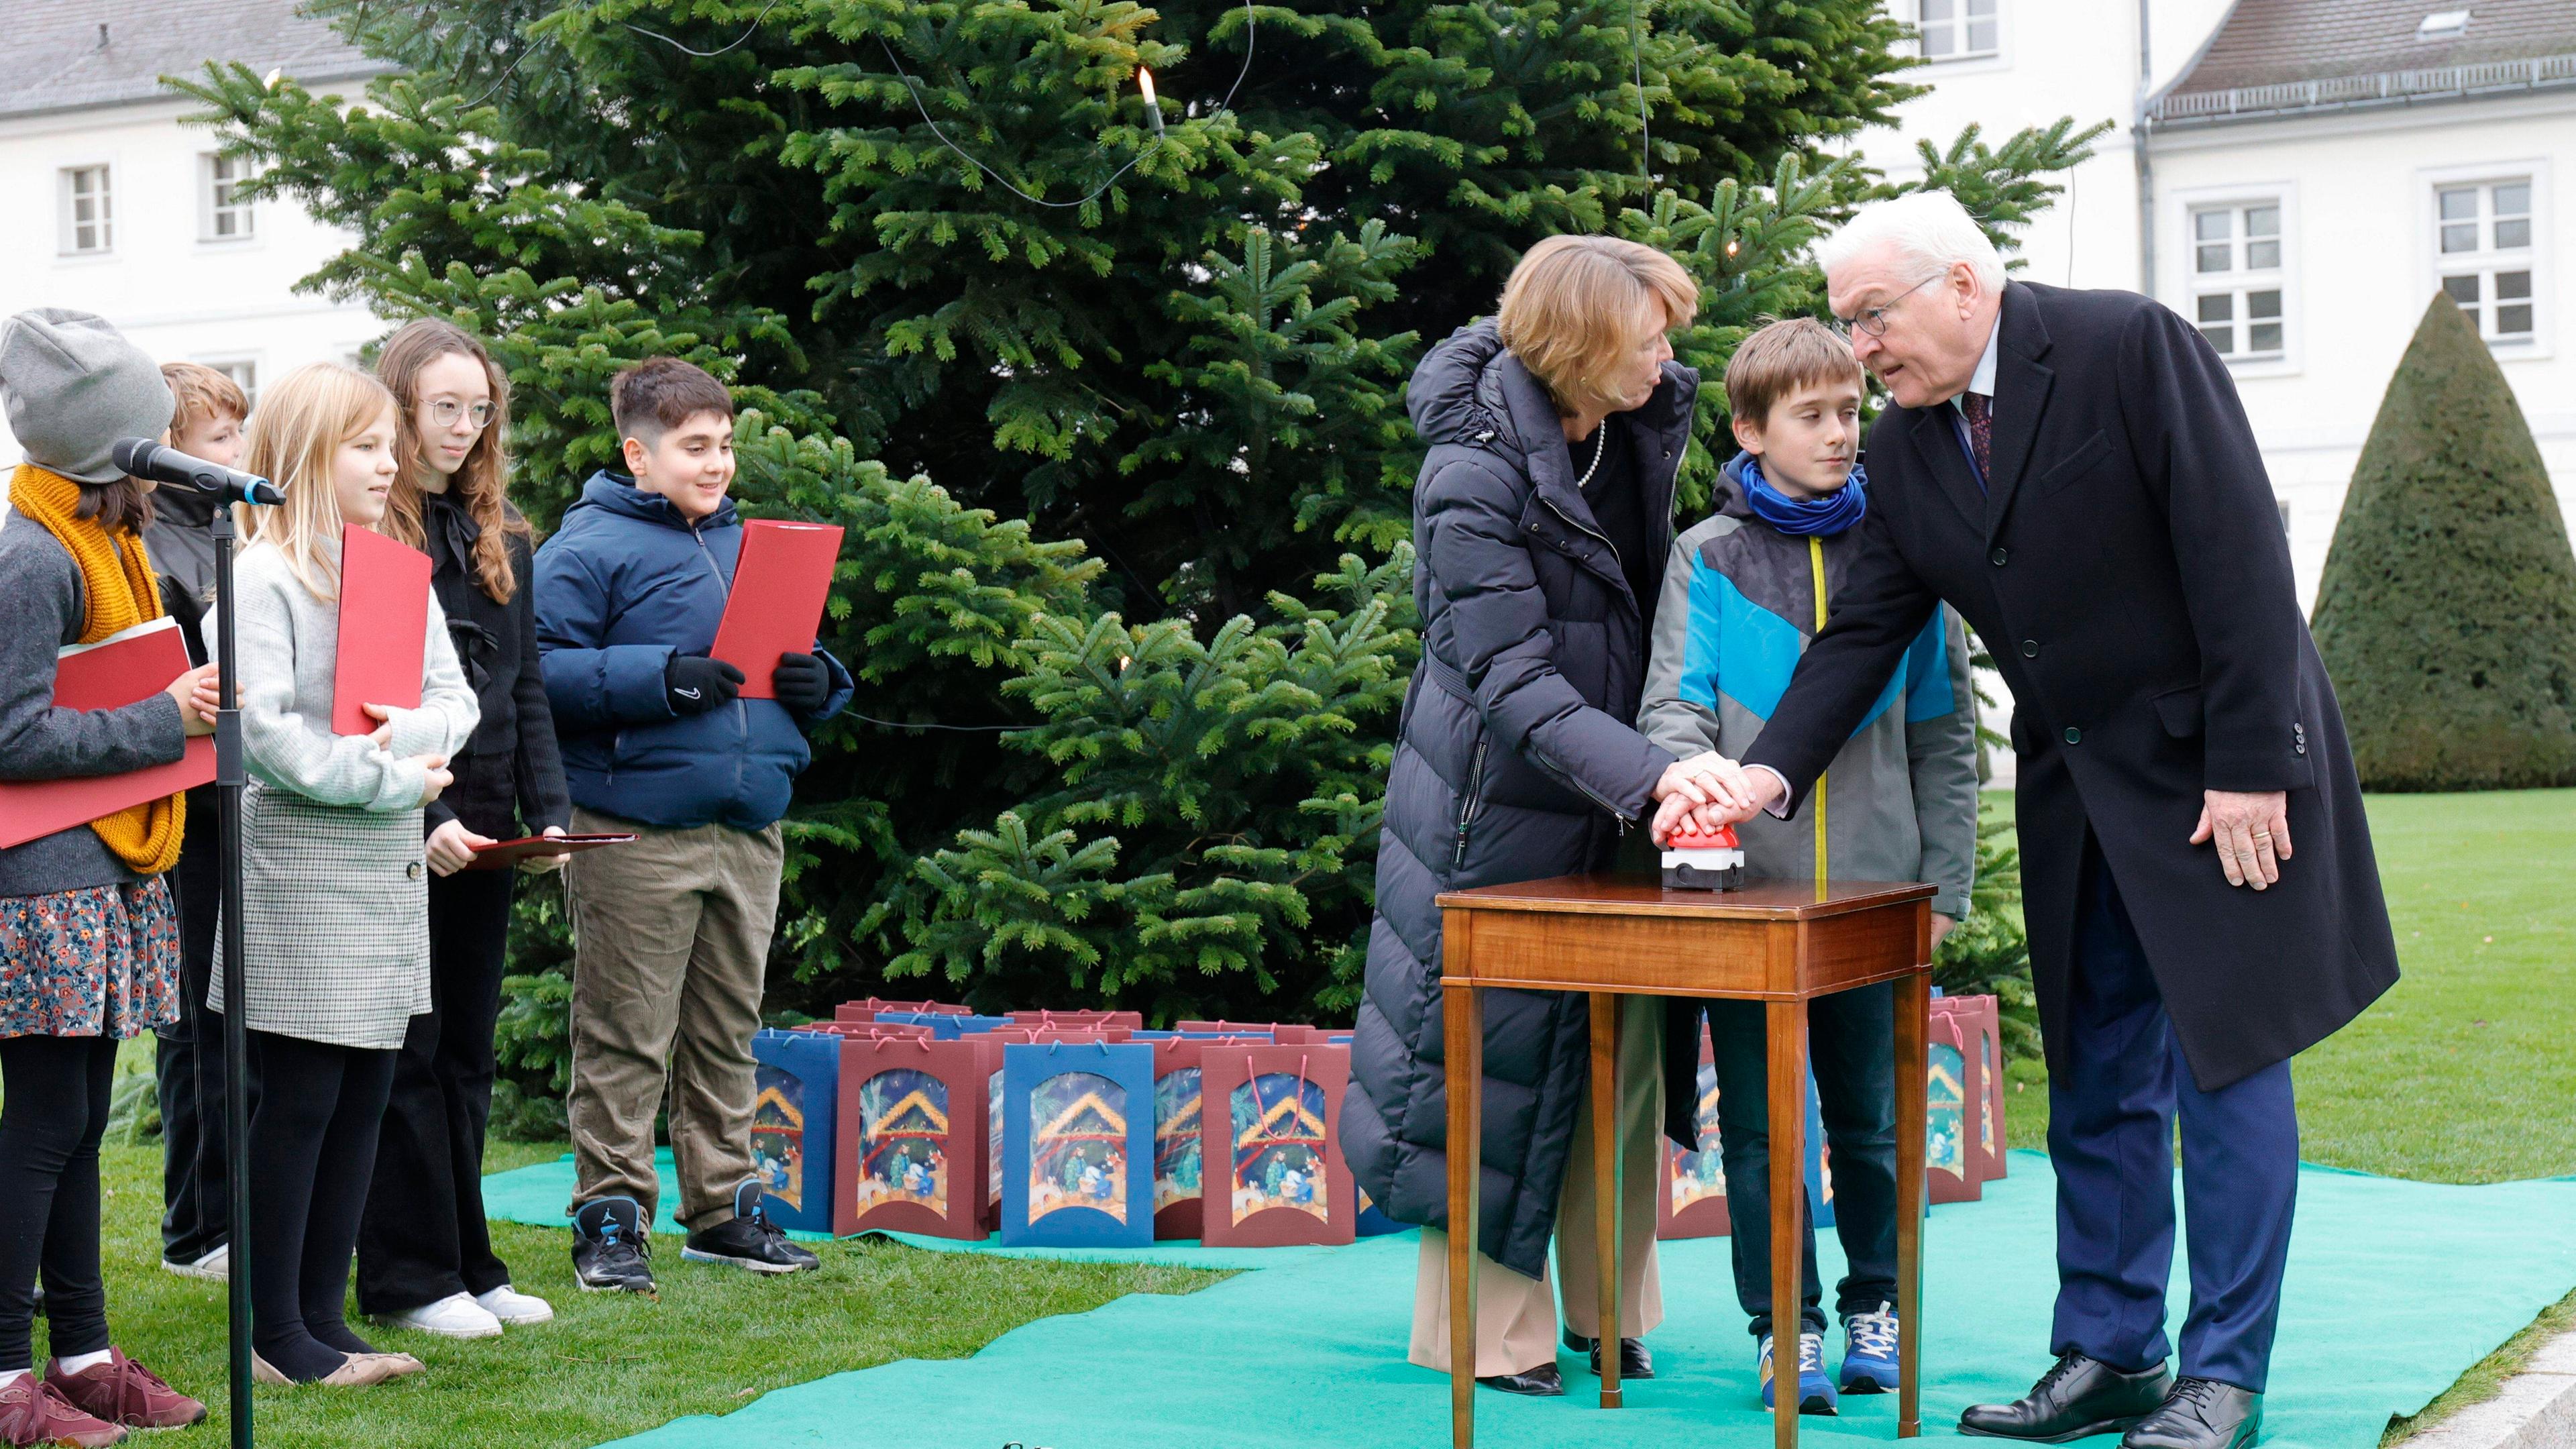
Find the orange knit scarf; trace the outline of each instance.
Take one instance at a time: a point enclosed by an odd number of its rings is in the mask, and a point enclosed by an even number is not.
[[[14,512],[50,531],[70,555],[81,572],[86,615],[78,643],[93,643],[163,615],[157,584],[141,538],[130,529],[112,534],[94,520],[79,518],[80,486],[73,480],[32,464],[21,464],[9,485],[9,503]],[[184,829],[184,795],[175,794],[124,809],[91,823],[91,828],[126,865],[143,874],[163,873],[176,864]]]

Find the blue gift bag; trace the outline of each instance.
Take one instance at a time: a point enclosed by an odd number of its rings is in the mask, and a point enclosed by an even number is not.
[[[1055,1042],[1004,1045],[1002,1242],[1007,1246],[1150,1246],[1154,1238],[1154,1047],[1142,1043]]]
[[[831,1232],[841,1038],[832,1034],[760,1030],[751,1042],[756,1064],[752,1143],[755,1172],[763,1187],[763,1211],[781,1228]]]

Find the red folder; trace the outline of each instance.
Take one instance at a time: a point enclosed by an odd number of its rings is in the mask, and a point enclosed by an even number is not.
[[[216,770],[212,737],[189,738],[181,761],[117,775],[52,780],[0,782],[0,848],[10,847],[91,822],[130,807],[210,782]],[[164,616],[94,644],[63,649],[58,657],[53,700],[56,707],[85,711],[121,708],[160,692],[191,667],[177,622]]]
[[[740,667],[746,677],[740,697],[774,699],[774,671],[782,654],[811,652],[817,638],[844,530],[838,526],[755,519],[746,523],[729,599],[711,649],[711,657]]]
[[[429,556],[371,530],[352,525],[343,529],[331,729],[338,735],[370,735],[381,723],[364,713],[364,704],[407,709],[420,706],[432,561]]]
[[[494,870],[508,868],[527,858],[577,853],[605,846],[632,842],[639,837],[631,833],[592,833],[547,837],[539,836],[500,840],[474,849],[474,859],[464,868],[469,871]]]

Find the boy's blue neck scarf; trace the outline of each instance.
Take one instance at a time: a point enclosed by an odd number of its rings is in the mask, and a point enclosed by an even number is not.
[[[1843,487],[1823,497],[1810,500],[1795,499],[1774,488],[1763,474],[1758,458],[1745,455],[1738,470],[1749,508],[1758,518],[1783,533],[1795,536],[1835,536],[1860,523],[1867,510],[1867,487],[1864,469],[1856,463]]]

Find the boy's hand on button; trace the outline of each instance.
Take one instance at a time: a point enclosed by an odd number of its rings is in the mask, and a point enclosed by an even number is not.
[[[787,653],[780,657],[773,676],[773,690],[777,702],[799,715],[811,715],[819,711],[829,696],[829,669],[817,655],[802,653]]]
[[[745,679],[743,672],[734,665],[702,656],[673,654],[665,671],[666,703],[675,716],[688,717],[702,714],[733,701]]]

